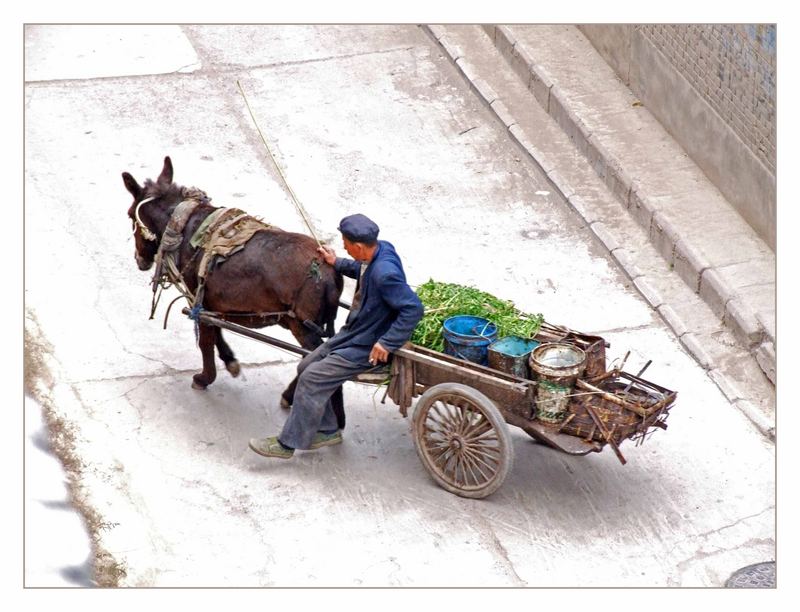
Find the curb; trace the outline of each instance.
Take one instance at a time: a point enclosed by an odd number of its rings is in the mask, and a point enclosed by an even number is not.
[[[764,342],[775,344],[754,313],[737,302],[731,305],[731,298],[735,292],[721,280],[700,292],[701,278],[704,272],[713,271],[712,266],[692,247],[682,239],[664,212],[659,210],[647,196],[641,193],[641,186],[625,172],[619,160],[607,151],[600,141],[590,133],[580,118],[571,108],[565,96],[540,66],[532,60],[525,49],[517,47],[517,40],[510,28],[500,25],[483,27],[498,49],[550,116],[554,119],[587,159],[606,186],[632,214],[639,224],[648,231],[652,242],[669,265],[673,265],[681,278],[710,305],[722,303],[725,307],[720,316],[758,362],[767,377],[774,383],[775,362],[772,358],[775,350],[756,352]],[[530,88],[533,82],[548,87],[547,96]]]
[[[553,187],[579,215],[631,280],[639,292],[672,330],[682,345],[707,372],[712,380],[729,400],[767,437],[774,440],[775,428],[752,403],[739,397],[731,399],[725,391],[737,388],[728,377],[714,369],[713,361],[695,335],[655,289],[634,263],[629,254],[608,231],[603,223],[590,217],[583,201],[555,169],[556,165],[540,150],[528,140],[494,90],[476,76],[471,65],[463,59],[463,51],[447,40],[445,27],[422,24],[421,28],[430,34],[447,54],[472,88],[509,132],[510,136],[547,178]],[[606,152],[595,142],[589,144],[590,137],[583,137],[581,120],[574,118],[571,130],[564,130],[571,135],[573,131],[582,135],[585,147],[577,147],[586,155],[592,149],[596,156],[593,166],[609,188],[618,197],[624,193],[623,203],[644,228],[650,229],[653,218],[657,218],[658,232],[668,234],[662,241],[662,248],[670,253],[669,261],[687,284],[699,294],[702,274],[714,272],[692,247],[669,232],[674,230],[653,204],[646,196],[642,197],[637,182],[627,177],[616,160],[608,161],[601,156]],[[504,25],[483,27],[498,49],[507,58],[516,57],[519,64],[529,60],[526,54],[514,53],[515,37]],[[761,356],[759,364],[773,383],[775,368],[773,343],[766,341],[757,346],[756,359]],[[557,87],[549,84],[546,108],[552,118],[553,101],[569,117],[570,111],[562,105]],[[538,84],[551,83],[550,79],[531,61],[527,66],[531,72],[528,90],[533,82]],[[738,324],[742,313],[729,312],[728,304],[736,300],[720,298],[728,321],[735,320]],[[741,327],[754,333],[753,326],[741,320]],[[760,342],[764,333],[759,324],[758,338]],[[614,188],[605,180],[610,174]],[[749,341],[747,347],[753,355],[752,345]],[[713,291],[708,282],[706,293]],[[694,285],[686,279],[697,279]],[[581,142],[572,137],[573,142],[577,145]],[[771,377],[765,365],[770,368]]]

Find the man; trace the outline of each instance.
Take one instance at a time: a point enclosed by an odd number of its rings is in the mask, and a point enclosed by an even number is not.
[[[298,366],[298,381],[290,414],[279,435],[262,439],[251,439],[249,445],[254,452],[267,457],[291,458],[295,449],[307,450],[342,443],[342,435],[330,402],[331,395],[345,382],[357,374],[388,361],[389,355],[408,341],[423,313],[423,305],[407,283],[400,258],[389,242],[376,240],[380,229],[373,221],[360,213],[342,219],[338,228],[342,235],[345,250],[353,259],[338,258],[330,247],[320,247],[319,251],[324,260],[343,275],[358,279],[352,306],[345,325],[335,336],[305,357]]]

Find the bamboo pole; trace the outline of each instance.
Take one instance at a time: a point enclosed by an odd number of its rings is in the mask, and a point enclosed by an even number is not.
[[[322,243],[317,236],[308,218],[304,208],[295,194],[288,182],[282,170],[274,156],[258,124],[252,111],[244,91],[238,79],[236,83],[244,100],[249,113],[263,144],[271,160],[278,172],[295,205],[297,210],[301,216],[316,242],[321,247]]]

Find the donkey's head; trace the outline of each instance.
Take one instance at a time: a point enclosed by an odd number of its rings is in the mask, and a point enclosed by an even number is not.
[[[128,210],[128,215],[132,221],[135,244],[135,256],[139,269],[145,271],[152,267],[161,237],[169,219],[169,211],[181,197],[181,188],[173,183],[173,169],[171,159],[167,156],[160,174],[156,181],[147,178],[141,187],[129,172],[122,172],[123,183],[133,197],[133,202]]]

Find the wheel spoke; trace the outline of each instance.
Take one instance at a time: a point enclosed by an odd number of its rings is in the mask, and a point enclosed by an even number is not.
[[[479,431],[475,431],[471,433],[472,434],[464,437],[470,443],[486,440],[493,439],[497,439],[497,434],[493,427],[488,423],[486,428]]]
[[[502,450],[499,443],[499,440],[495,439],[496,440],[486,440],[474,441],[470,442],[467,446],[474,450],[490,453],[494,453],[501,454]]]
[[[449,434],[452,430],[449,424],[438,420],[429,414],[427,418],[424,423],[425,428],[440,435],[445,436]]]
[[[428,418],[432,419],[436,423],[441,426],[443,430],[450,432],[456,428],[456,422],[452,413],[448,405],[437,401],[431,408],[428,414]]]
[[[480,480],[475,474],[475,469],[481,474],[483,482],[486,482],[490,480],[483,471],[480,466],[472,457],[468,449],[464,454],[464,459],[468,466],[469,465],[476,485],[480,484]]]
[[[471,428],[464,432],[465,439],[474,439],[485,433],[493,430],[492,424],[488,420],[482,419]]]
[[[457,433],[462,434],[469,426],[469,419],[470,407],[468,406],[457,405],[456,408],[457,420],[458,418],[457,427]]]
[[[499,460],[494,460],[494,458],[488,457],[479,453],[474,452],[472,449],[465,449],[466,453],[479,464],[483,465],[490,470],[493,474],[497,472],[499,465]]]
[[[429,454],[438,456],[442,454],[451,448],[449,444],[445,441],[443,441],[430,444],[426,443],[426,447],[429,453]]]
[[[460,416],[458,407],[452,404],[440,401],[444,409],[444,414],[443,415],[447,422],[447,425],[451,431],[457,431],[459,426]]]
[[[447,447],[436,453],[434,457],[433,454],[429,453],[432,457],[434,464],[442,463],[443,469],[447,462],[447,457],[448,453],[451,449]],[[444,462],[441,461],[444,459]]]
[[[425,422],[430,421],[444,428],[448,428],[448,423],[446,420],[445,416],[438,411],[436,404],[435,404],[430,407],[425,417]]]
[[[498,446],[486,446],[472,444],[464,446],[473,456],[482,456],[492,460],[499,460],[499,458],[502,454],[502,449]]]
[[[470,481],[471,480],[474,482],[475,477],[471,470],[465,455],[462,452],[459,456],[461,467],[462,478],[464,486],[471,486]]]
[[[471,431],[478,427],[483,420],[483,416],[481,412],[476,410],[473,406],[470,406],[465,409],[462,420],[464,425],[461,433],[464,437]]]
[[[444,462],[442,466],[442,472],[445,477],[452,483],[457,484],[456,474],[455,467],[455,456],[451,453]]]
[[[453,482],[460,486],[463,483],[459,482],[462,480],[459,477],[459,470],[461,461],[460,456],[458,452],[454,452],[453,457],[452,474],[452,478]]]
[[[437,458],[439,457],[450,449],[449,445],[443,444],[439,444],[434,446],[428,445],[427,450],[429,455],[433,458]]]
[[[434,438],[434,439],[446,437],[446,433],[440,429],[436,429],[432,428],[426,424],[424,424],[424,429],[427,438]]]
[[[463,479],[465,485],[469,486],[470,474],[472,477],[473,483],[477,485],[477,480],[474,473],[471,468],[468,462],[466,454],[462,452],[463,453],[459,453],[459,459],[460,461]]]

